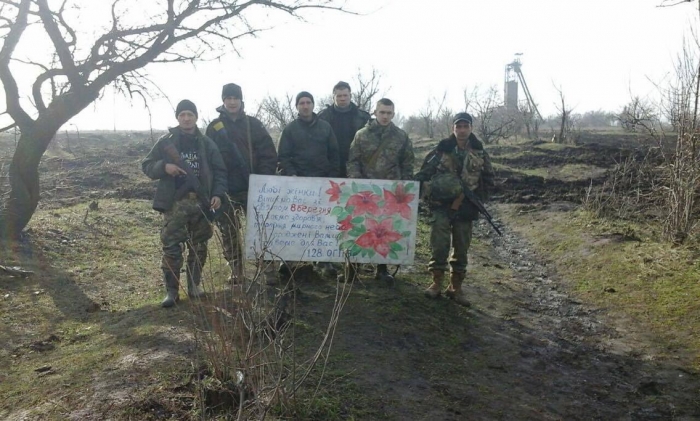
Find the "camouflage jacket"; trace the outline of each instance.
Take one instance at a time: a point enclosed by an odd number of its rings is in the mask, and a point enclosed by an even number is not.
[[[323,120],[319,119],[315,113],[312,120],[308,122],[298,118],[286,126],[281,133],[278,147],[279,167],[280,174],[288,176],[321,177],[339,177],[338,148],[336,139],[330,124]]]
[[[378,124],[376,120],[370,120],[365,127],[358,131],[350,148],[347,166],[347,177],[352,178],[385,179],[392,180],[413,180],[414,153],[412,143],[407,134],[391,122],[386,128]]]
[[[166,141],[171,141],[177,150],[181,151],[180,128],[171,128],[168,133],[159,139],[142,162],[142,170],[150,179],[159,180],[153,202],[153,209],[163,212],[171,209],[175,201],[176,187],[176,179],[165,172],[165,164],[169,162],[162,147]],[[215,143],[209,138],[204,135],[197,129],[195,133],[198,145],[198,154],[200,167],[199,176],[200,183],[206,190],[208,197],[218,196],[223,200],[227,191],[226,168],[221,155]]]
[[[337,139],[339,151],[339,161],[340,177],[346,177],[346,167],[350,146],[358,130],[362,129],[370,119],[370,114],[363,110],[357,107],[354,103],[350,103],[348,111],[339,111],[334,105],[330,105],[320,112],[318,118],[328,122],[331,126]]]
[[[420,170],[416,175],[415,180],[426,182],[422,192],[423,198],[428,200],[432,206],[449,206],[450,203],[437,204],[430,197],[430,180],[440,173],[449,172],[457,175],[463,184],[483,200],[487,199],[489,191],[494,187],[494,173],[489,155],[484,148],[483,143],[472,133],[468,139],[467,148],[463,151],[458,150],[457,141],[454,135],[440,141],[437,147],[426,156]],[[474,220],[478,218],[478,212],[475,207],[467,205],[466,213],[466,219]]]
[[[216,143],[221,153],[228,171],[228,192],[233,195],[239,194],[248,191],[248,173],[268,175],[275,174],[277,163],[277,153],[272,139],[264,126],[257,118],[245,115],[242,104],[241,117],[234,120],[223,106],[218,107],[219,117],[209,124],[205,134]]]

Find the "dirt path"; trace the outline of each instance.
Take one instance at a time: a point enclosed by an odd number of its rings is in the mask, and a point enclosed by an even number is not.
[[[503,238],[483,237],[485,226],[480,226],[470,258],[469,280],[466,290],[474,303],[467,311],[442,298],[434,301],[423,298],[420,289],[428,279],[423,267],[417,267],[390,289],[368,278],[357,284],[340,323],[326,375],[329,392],[340,394],[349,413],[360,414],[359,419],[432,420],[672,420],[700,420],[700,377],[671,362],[653,360],[644,338],[614,326],[602,311],[590,308],[575,299],[566,291],[565,282],[539,260],[526,241],[507,233]],[[323,320],[331,289],[310,285],[300,305],[301,312],[318,317],[302,317],[310,322]]]

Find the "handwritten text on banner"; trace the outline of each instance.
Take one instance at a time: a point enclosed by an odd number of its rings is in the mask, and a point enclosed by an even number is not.
[[[414,259],[419,183],[412,181],[373,180],[361,179],[338,179],[251,175],[248,196],[246,240],[246,258],[255,259],[266,248],[265,259],[280,258],[290,261],[344,261],[346,252],[354,262],[367,263],[412,264]]]

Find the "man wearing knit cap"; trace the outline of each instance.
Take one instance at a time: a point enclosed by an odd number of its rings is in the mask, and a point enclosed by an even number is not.
[[[328,106],[319,113],[319,118],[329,122],[338,141],[339,155],[340,177],[346,178],[346,167],[350,146],[357,131],[365,126],[370,119],[370,114],[360,108],[351,101],[351,90],[350,85],[346,82],[340,80],[333,88],[332,94],[334,103]]]
[[[182,249],[184,245],[188,248],[187,265],[187,275],[188,295],[192,298],[197,298],[202,295],[201,280],[202,269],[207,257],[207,242],[212,235],[212,228],[206,215],[219,208],[227,191],[226,168],[221,155],[215,143],[199,131],[196,125],[198,114],[195,104],[188,100],[182,100],[176,108],[177,127],[169,129],[169,133],[160,138],[142,162],[142,170],[150,178],[158,181],[152,208],[164,214],[164,223],[160,236],[163,250],[162,267],[166,292],[166,296],[160,305],[164,307],[173,307],[179,300],[179,287],[180,273],[183,263]]]
[[[296,96],[296,106],[298,113],[298,117],[284,128],[280,137],[278,150],[280,174],[286,176],[317,177],[340,177],[338,145],[332,129],[329,123],[318,118],[314,111],[314,98],[309,92],[303,91]],[[335,276],[336,272],[331,263],[319,263],[318,267],[326,277]]]
[[[219,112],[219,117],[211,122],[207,128],[207,136],[211,137],[219,147],[228,171],[228,195],[231,200],[224,203],[225,212],[218,219],[219,227],[222,237],[224,255],[231,269],[231,275],[229,279],[232,283],[238,283],[243,272],[242,257],[242,243],[240,213],[247,209],[248,180],[249,174],[275,175],[277,164],[277,155],[273,141],[263,124],[256,118],[245,114],[241,87],[233,82],[223,86],[221,98],[224,103],[215,110]],[[276,272],[270,264],[266,262],[264,271],[267,283],[276,282]]]

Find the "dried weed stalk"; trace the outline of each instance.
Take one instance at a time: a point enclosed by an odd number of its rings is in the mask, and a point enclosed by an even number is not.
[[[296,284],[296,271],[277,285],[266,285],[265,268],[282,260],[270,251],[265,225],[266,216],[254,215],[259,222],[258,242],[255,246],[257,259],[254,271],[246,271],[243,258],[235,268],[239,282],[235,285],[223,285],[216,281],[216,264],[209,263],[204,281],[206,297],[193,301],[193,323],[197,353],[197,389],[201,417],[206,420],[213,412],[240,420],[257,419],[263,420],[272,411],[282,416],[294,413],[297,405],[296,394],[319,362],[323,362],[323,370],[328,359],[341,312],[352,289],[352,280],[337,283],[335,300],[324,335],[314,352],[306,358],[301,359],[295,345],[295,320],[297,313],[295,304]],[[243,239],[241,227],[242,213],[235,216],[234,227],[239,230],[239,250],[243,250]],[[218,234],[214,236],[221,246],[222,239]]]

